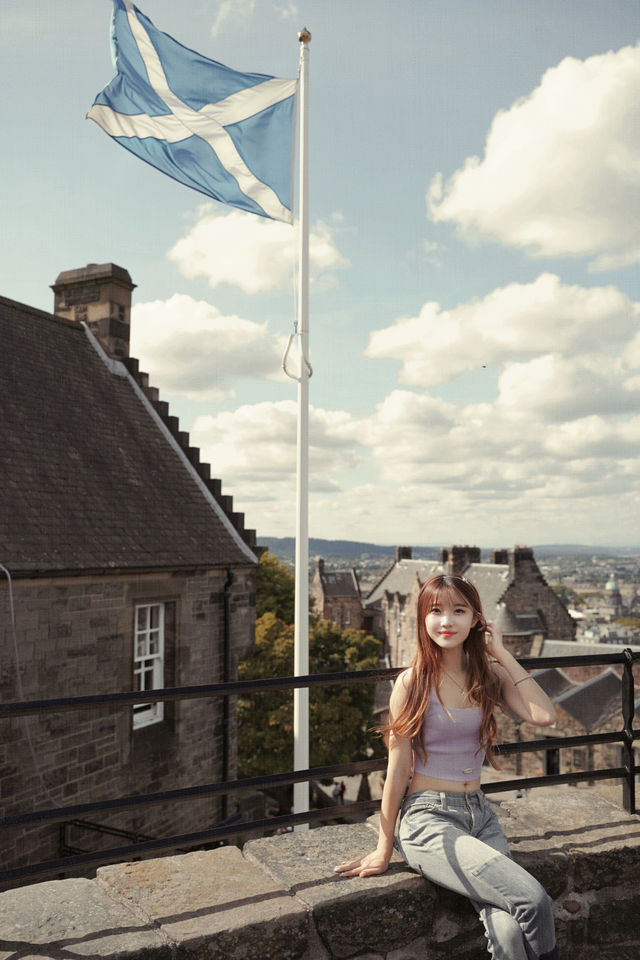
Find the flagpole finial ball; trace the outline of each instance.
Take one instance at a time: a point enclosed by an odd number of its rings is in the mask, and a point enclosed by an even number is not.
[[[311,34],[305,26],[298,34],[298,38],[301,43],[307,44],[312,40]]]

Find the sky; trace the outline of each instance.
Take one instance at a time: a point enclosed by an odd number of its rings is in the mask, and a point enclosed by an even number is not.
[[[565,543],[630,546],[640,543],[640,16],[638,0],[185,0],[142,0],[139,7],[159,28],[198,52],[240,70],[285,77],[297,74],[300,28],[309,28],[311,343],[310,535],[316,537],[414,545],[476,544],[488,549],[522,544]],[[130,348],[234,502],[260,537],[294,535],[297,386],[281,373],[281,357],[295,320],[297,228],[218,204],[153,170],[106,136],[85,114],[113,73],[109,44],[110,0],[3,0],[0,63],[3,97],[1,295],[52,311],[51,285],[61,271],[109,261],[127,268],[135,285]]]

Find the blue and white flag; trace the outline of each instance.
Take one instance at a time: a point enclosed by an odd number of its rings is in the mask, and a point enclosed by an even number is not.
[[[87,116],[131,152],[176,180],[219,201],[274,219],[292,223],[293,125],[297,80],[241,73],[195,53],[156,28],[129,0],[113,0],[112,35],[112,55],[117,75],[97,96]]]

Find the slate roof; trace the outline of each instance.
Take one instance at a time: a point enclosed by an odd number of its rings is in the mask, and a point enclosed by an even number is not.
[[[562,670],[558,668],[545,668],[533,672],[532,675],[540,686],[548,696],[554,699],[567,690],[575,685],[567,674]]]
[[[596,677],[568,690],[556,698],[556,704],[572,716],[588,731],[595,729],[603,721],[613,713],[621,708],[621,679],[611,667]]]
[[[385,572],[372,589],[368,595],[365,602],[366,607],[378,606],[385,592],[397,593],[404,597],[410,592],[417,574],[421,583],[431,576],[444,572],[444,568],[439,562],[408,559],[403,559],[393,563],[391,567]]]
[[[601,643],[594,643],[590,644],[581,642],[561,641],[545,639],[540,650],[539,657],[548,657],[583,656],[617,654],[628,647],[632,650],[640,650],[640,645],[626,644],[624,646]]]
[[[509,569],[508,564],[472,563],[464,571],[464,576],[473,583],[481,597],[484,616],[489,620],[497,620],[499,613],[499,602],[510,584]]]
[[[403,559],[395,562],[383,575],[368,594],[365,603],[366,607],[379,606],[385,592],[396,593],[404,597],[409,594],[417,575],[422,583],[431,576],[446,572],[444,566],[438,561]],[[464,570],[464,574],[476,587],[480,595],[485,616],[490,620],[496,620],[500,611],[499,603],[510,582],[508,565],[500,564],[472,563]],[[535,616],[535,622],[519,622],[514,632],[526,635],[543,632],[539,620]]]
[[[249,545],[252,531],[244,531],[241,515],[232,513],[231,498],[220,496],[220,481],[207,479],[210,468],[199,463],[198,451],[188,447],[188,435],[179,431],[177,419],[169,416],[167,405],[157,401],[157,392],[147,388],[145,375],[138,374],[136,360],[126,364],[110,360],[83,326],[0,297],[0,475],[3,481],[0,502],[0,561],[16,576],[106,571],[169,569],[255,563],[256,558]]]
[[[323,571],[320,575],[324,596],[329,599],[347,598],[360,599],[360,590],[357,576],[354,570],[346,571],[333,571]]]

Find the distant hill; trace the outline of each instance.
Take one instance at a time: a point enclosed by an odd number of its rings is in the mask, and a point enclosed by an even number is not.
[[[395,555],[395,546],[374,544],[373,543],[345,540],[331,540],[319,538],[309,538],[309,555],[311,560],[318,556],[328,559],[342,558],[346,562],[352,563],[367,556],[373,559],[392,560]],[[564,556],[634,556],[640,554],[640,547],[608,547],[578,544],[544,544],[532,546],[536,558]],[[257,538],[259,545],[268,547],[269,552],[283,562],[292,563],[295,551],[295,541],[293,537],[274,537],[265,536]],[[436,560],[438,556],[439,547],[431,546],[411,546],[414,559]],[[490,549],[482,549],[483,558],[488,559]]]
[[[383,561],[387,558],[393,559],[395,555],[395,546],[373,544],[373,543],[344,540],[330,540],[319,538],[309,538],[309,555],[311,559],[319,556],[325,558],[342,558],[346,561],[354,562],[366,556]],[[293,561],[295,550],[295,539],[291,537],[258,537],[259,546],[266,546],[271,554],[282,560],[289,562]],[[437,559],[439,547],[413,547],[413,557],[417,559]]]
[[[536,556],[550,555],[607,556],[624,557],[640,555],[640,546],[599,546],[579,544],[541,544],[532,547]]]

